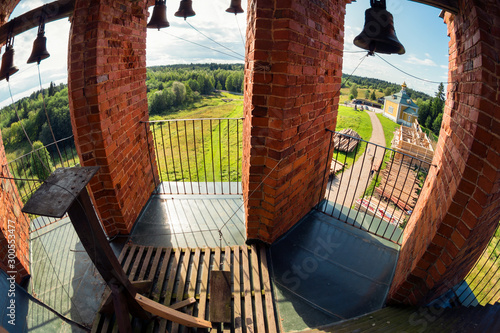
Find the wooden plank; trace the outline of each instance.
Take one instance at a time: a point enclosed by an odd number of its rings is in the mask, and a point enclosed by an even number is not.
[[[165,252],[165,254],[164,259],[160,268],[160,272],[158,277],[156,286],[155,287],[152,292],[152,299],[156,302],[158,302],[161,296],[162,288],[163,290],[163,285],[171,254],[172,248],[167,248]]]
[[[132,245],[131,249],[130,249],[129,253],[126,258],[125,262],[123,265],[123,271],[126,273],[131,263],[135,253],[137,249],[137,245]]]
[[[154,257],[152,265],[147,279],[153,281],[159,262],[161,255],[163,251],[163,248],[157,248],[156,251],[155,257]]]
[[[235,333],[242,333],[242,328],[241,307],[241,291],[240,284],[241,286],[240,267],[240,246],[234,246],[233,248],[234,256],[233,260],[234,292],[234,327]]]
[[[170,273],[168,279],[167,285],[165,289],[165,292],[163,304],[167,306],[170,305],[173,294],[173,289],[175,285],[178,268],[180,260],[181,252],[182,252],[180,248],[176,248],[175,251],[174,258],[172,262]],[[159,332],[165,332],[166,330],[167,320],[161,320],[160,325]]]
[[[277,333],[277,327],[275,317],[275,313],[273,303],[273,295],[272,295],[270,279],[268,266],[267,261],[266,249],[262,246],[260,249],[261,266],[262,278],[263,289],[265,294],[265,302],[266,314],[268,326],[268,333]]]
[[[118,261],[119,261],[121,265],[122,263],[124,258],[130,246],[129,243],[126,243],[123,248],[119,256]]]
[[[231,323],[231,272],[229,271],[212,270],[210,275],[210,298],[209,317],[211,322],[227,323]]]
[[[224,261],[223,270],[227,271],[231,271],[231,248],[230,246],[226,246],[224,252]]]
[[[221,254],[221,249],[220,247],[216,247],[214,253],[214,260],[212,268],[212,270],[220,270]]]
[[[184,257],[181,264],[180,271],[180,275],[176,296],[175,295],[176,302],[179,302],[183,300],[184,296],[184,291],[188,268],[190,261],[191,255],[191,251],[188,247],[184,253]],[[177,323],[173,323],[172,328],[170,333],[177,333],[179,329],[179,324]]]
[[[193,297],[191,297],[187,299],[176,303],[169,306],[172,309],[177,310],[189,305],[196,303],[196,299]]]
[[[146,273],[154,248],[151,246],[149,246],[145,258],[144,258],[142,267],[140,272],[139,273],[138,280],[144,280],[144,277]],[[152,279],[149,280],[152,281]]]
[[[246,329],[247,333],[254,333],[254,324],[252,308],[252,299],[250,281],[251,277],[250,276],[251,273],[249,265],[248,250],[248,246],[244,245],[241,246],[242,252],[242,256],[243,274],[242,278],[244,283],[243,284],[243,293],[245,309],[245,318],[244,322]]]
[[[174,310],[162,304],[156,302],[144,296],[140,295],[136,295],[136,299],[143,309],[151,313],[160,317],[180,324],[189,327],[208,328],[212,328],[211,323],[205,320],[188,315],[176,310]],[[160,332],[164,332],[164,330],[160,330]]]
[[[255,244],[251,245],[251,259],[252,277],[255,302],[255,315],[256,319],[257,333],[265,333],[264,311],[262,301],[262,290],[260,280],[260,273],[258,255],[259,250]]]
[[[131,272],[129,274],[129,278],[131,281],[135,279],[134,278],[140,263],[143,262],[142,259],[141,261],[145,246],[139,246],[138,249],[139,249],[132,266]]]
[[[187,296],[190,297],[195,297],[196,284],[197,280],[199,264],[201,252],[201,248],[196,248],[193,260],[192,268],[190,273],[188,292]]]
[[[200,298],[198,308],[198,317],[205,319],[206,317],[206,308],[207,298],[208,280],[210,265],[210,257],[211,251],[209,248],[205,248],[204,251],[205,252],[203,258],[201,265],[202,265],[202,273],[200,291]]]

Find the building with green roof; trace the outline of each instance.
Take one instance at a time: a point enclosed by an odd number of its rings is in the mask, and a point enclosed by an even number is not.
[[[407,126],[412,126],[412,124],[418,117],[418,107],[413,101],[407,93],[406,87],[407,89],[406,83],[403,83],[402,88],[400,92],[389,96],[385,96],[384,99],[383,115],[388,118],[399,124]]]

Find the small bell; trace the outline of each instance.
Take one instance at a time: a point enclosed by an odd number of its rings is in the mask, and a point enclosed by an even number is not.
[[[370,0],[371,8],[367,9],[365,13],[365,24],[362,32],[354,39],[353,44],[363,49],[368,50],[372,56],[374,52],[388,54],[404,54],[405,50],[404,46],[399,41],[396,35],[394,27],[393,16],[386,9],[386,0]]]
[[[147,28],[157,28],[159,31],[161,28],[165,28],[170,26],[169,22],[167,21],[166,14],[166,0],[156,0],[155,3],[151,17],[151,18],[148,24],[147,23]]]
[[[197,14],[192,10],[192,0],[181,0],[180,2],[180,6],[178,10],[174,15],[174,16],[179,17],[184,17],[185,20],[187,17],[191,17]]]
[[[0,81],[4,79],[8,81],[10,76],[14,74],[19,70],[13,63],[14,54],[14,50],[12,46],[6,46],[6,51],[2,57],[2,62],[0,70]]]
[[[37,62],[38,64],[43,60],[49,57],[50,57],[50,55],[47,50],[46,45],[47,38],[42,34],[44,33],[39,33],[37,37],[33,43],[33,47],[32,52],[27,62],[28,64]]]
[[[244,11],[241,6],[241,0],[231,0],[230,8],[226,9],[226,12],[237,14],[239,13],[243,13]]]

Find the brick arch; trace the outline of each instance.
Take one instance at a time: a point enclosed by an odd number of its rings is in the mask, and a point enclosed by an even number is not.
[[[148,112],[146,90],[146,29],[149,0],[129,1],[100,0],[90,2],[82,0],[76,0],[70,33],[68,60],[68,85],[71,119],[78,153],[83,166],[101,166],[99,173],[91,182],[90,186],[95,205],[108,235],[128,234],[141,210],[149,198],[154,188],[154,180],[158,177],[156,168],[152,168],[150,153],[154,156],[154,152],[148,149],[152,136],[148,126],[140,121],[148,121]]]
[[[394,279],[387,302],[413,304],[425,304],[462,280],[477,260],[494,232],[500,218],[500,111],[499,88],[500,64],[499,60],[500,40],[500,12],[498,8],[498,1],[460,0],[458,15],[446,13],[444,18],[450,38],[449,51],[449,81],[445,111],[434,161],[439,166],[430,172],[419,202],[407,226]]]

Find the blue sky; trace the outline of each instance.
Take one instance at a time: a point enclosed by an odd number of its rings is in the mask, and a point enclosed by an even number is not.
[[[197,15],[184,20],[174,16],[180,2],[169,0],[167,4],[167,17],[171,27],[159,31],[148,29],[147,48],[147,66],[184,63],[205,63],[209,62],[228,63],[242,62],[244,51],[242,36],[244,39],[246,24],[246,0],[241,1],[245,13],[236,16],[225,12],[230,0],[203,1],[193,0],[193,8]],[[448,52],[448,38],[446,34],[446,26],[438,16],[441,10],[410,1],[388,0],[388,10],[394,15],[395,27],[398,38],[406,49],[406,55],[380,55],[387,61],[412,75],[433,81],[447,81]],[[68,20],[64,19],[46,25],[47,47],[51,57],[41,62],[40,67],[43,86],[47,87],[50,82],[67,83],[67,46],[70,26]],[[39,88],[37,64],[25,64],[30,54],[33,41],[36,37],[36,27],[16,37],[14,42],[15,56],[15,64],[21,70],[10,78],[10,84],[14,100],[24,97]],[[372,77],[400,84],[405,80],[410,88],[423,91],[433,95],[437,88],[437,84],[420,81],[398,71],[377,57],[367,57],[353,74],[360,76]],[[369,0],[360,0],[347,5],[345,28],[345,51],[361,51],[351,43],[355,36],[361,32],[364,22],[364,12],[369,6]],[[343,72],[350,75],[365,54],[345,52]],[[10,18],[14,18],[31,9],[54,0],[22,0]],[[4,79],[0,84],[0,107],[10,104],[9,87]],[[225,46],[224,48],[210,40],[191,27],[188,23],[215,41]]]

